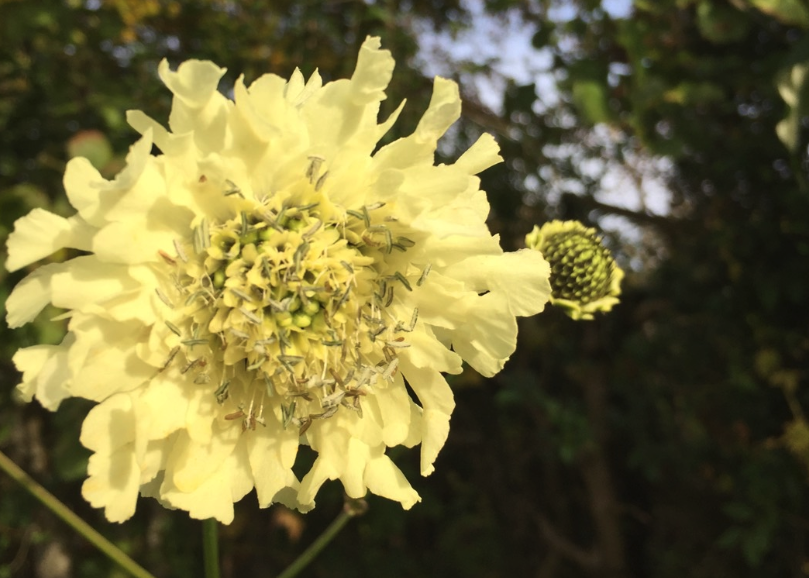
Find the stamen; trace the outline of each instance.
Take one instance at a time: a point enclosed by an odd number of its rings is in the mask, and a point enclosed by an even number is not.
[[[425,267],[420,277],[417,282],[417,286],[422,286],[423,284],[426,280],[431,270],[431,264],[428,263]]]
[[[161,258],[168,264],[174,266],[178,265],[177,264],[176,260],[163,251],[158,249],[158,253]]]
[[[163,291],[159,288],[155,288],[155,291],[157,295],[165,305],[166,304],[169,308],[174,309],[174,305],[172,303]]]
[[[225,179],[225,183],[228,187],[223,194],[226,196],[237,195],[244,198],[244,196],[239,188],[234,182],[229,179]]]
[[[210,237],[207,219],[203,218],[200,222],[198,226],[194,228],[194,235],[193,237],[194,247],[197,254],[201,253],[206,249],[210,247]]]
[[[173,240],[175,249],[179,257],[184,263],[188,263],[188,258],[186,253],[182,246],[180,241],[176,239]]]
[[[315,191],[320,191],[321,187],[322,188],[329,173],[330,172],[326,171],[318,179],[315,185]]]
[[[412,291],[412,287],[406,277],[400,272],[396,271],[393,275],[388,278],[392,280],[395,279],[401,282],[405,287],[408,291]]]
[[[180,348],[179,346],[175,346],[170,351],[167,359],[157,373],[160,373],[168,368],[171,363],[179,352]]]
[[[165,325],[174,333],[178,336],[182,336],[180,329],[175,325],[171,322],[167,320],[165,320]]]

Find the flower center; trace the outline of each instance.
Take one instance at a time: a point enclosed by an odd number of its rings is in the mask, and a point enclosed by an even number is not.
[[[542,250],[544,255],[552,267],[551,282],[554,298],[574,301],[585,304],[595,301],[608,295],[615,263],[608,249],[602,245],[599,237],[588,232],[570,231],[549,236]]]
[[[283,427],[295,424],[303,434],[315,419],[331,417],[342,407],[362,413],[360,398],[381,379],[391,382],[398,368],[397,350],[408,346],[402,333],[412,331],[417,321],[417,310],[405,321],[395,318],[390,309],[397,291],[412,289],[409,279],[399,271],[389,274],[383,257],[395,250],[404,252],[416,243],[394,232],[399,225],[383,203],[346,209],[332,203],[321,191],[325,176],[316,178],[321,159],[313,158],[305,178],[291,188],[260,199],[246,199],[231,181],[224,181],[234,217],[221,221],[200,219],[193,228],[193,243],[175,242],[178,259],[167,258],[173,270],[173,296],[160,295],[176,311],[175,322],[166,323],[179,337],[186,360],[182,373],[193,372],[195,383],[210,383],[220,405],[231,399],[238,409],[228,414],[225,419],[243,419],[243,429],[253,429],[263,421],[264,406],[270,398],[279,398]]]

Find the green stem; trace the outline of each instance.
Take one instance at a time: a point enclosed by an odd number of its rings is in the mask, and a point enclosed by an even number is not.
[[[311,562],[330,542],[343,528],[351,518],[361,515],[367,510],[367,505],[364,500],[348,500],[343,510],[338,516],[316,540],[288,567],[276,578],[293,578]]]
[[[120,567],[135,578],[156,578],[139,565],[116,546],[74,513],[65,505],[28,475],[4,454],[0,451],[0,468],[26,489],[45,506],[105,554]]]
[[[204,572],[205,578],[220,578],[218,543],[218,527],[217,522],[213,517],[202,521],[203,535]]]

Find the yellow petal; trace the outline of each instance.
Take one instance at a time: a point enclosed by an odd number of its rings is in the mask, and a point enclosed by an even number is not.
[[[161,258],[159,251],[168,253],[167,249],[172,246],[173,240],[181,236],[174,230],[164,228],[150,219],[131,219],[126,221],[112,223],[101,229],[94,239],[93,249],[99,260],[111,263],[135,264],[149,262],[159,262]]]
[[[368,490],[383,497],[400,502],[404,509],[409,509],[421,499],[417,492],[413,489],[399,468],[385,455],[381,455],[369,461],[365,473],[365,480]]]
[[[415,331],[408,336],[408,341],[410,345],[402,355],[406,356],[415,367],[428,367],[438,371],[459,375],[462,371],[462,357],[444,346],[427,328],[420,331]]]
[[[298,500],[301,505],[305,506],[314,507],[316,495],[322,485],[326,480],[335,479],[340,475],[332,464],[320,455],[315,461],[311,469],[302,479],[298,493]]]
[[[206,105],[211,98],[216,94],[219,81],[227,69],[218,67],[210,61],[190,60],[183,62],[176,71],[171,71],[167,60],[163,58],[158,67],[158,74],[163,82],[182,103],[193,108],[200,108]],[[188,130],[193,130],[194,126],[189,127],[178,127],[174,132],[184,132]]]
[[[413,305],[419,309],[419,319],[435,327],[455,328],[466,323],[467,310],[472,306],[477,296],[474,292],[467,289],[462,282],[443,275],[439,271],[434,271],[429,274],[428,281],[421,287],[415,287],[411,298]]]
[[[181,64],[175,73],[169,69],[168,62],[164,59],[158,67],[158,74],[165,84],[175,94],[169,123],[172,132],[179,134],[193,131],[196,144],[205,153],[221,150],[224,145],[227,126],[227,114],[231,104],[217,90],[219,81],[227,70],[208,61],[190,60]]]
[[[37,345],[18,350],[12,358],[17,370],[23,374],[22,381],[17,388],[24,401],[29,402],[31,401],[36,390],[37,383],[37,379],[44,365],[58,350],[58,346],[50,345]]]
[[[212,436],[209,444],[201,444],[196,442],[189,436],[183,432],[179,435],[170,455],[167,473],[175,487],[180,491],[186,493],[192,492],[205,483],[206,479],[210,477],[234,451],[241,432],[239,426],[228,424],[228,427],[220,428],[216,435]]]
[[[91,456],[88,465],[88,478],[82,486],[82,496],[95,508],[104,508],[107,519],[112,522],[122,522],[128,519],[134,514],[140,485],[140,470],[137,465],[132,445],[128,444],[111,454],[103,454],[97,453]]]
[[[194,395],[194,384],[179,377],[175,374],[166,375],[161,374],[151,380],[138,402],[144,407],[141,411],[149,416],[148,438],[152,440],[163,439],[186,426],[186,415],[190,400]]]
[[[512,315],[529,316],[541,312],[548,301],[551,293],[550,280],[550,266],[538,251],[525,249],[500,255],[483,255],[472,257],[445,270],[445,274],[461,281],[478,293],[495,292],[506,300]]]
[[[74,339],[68,336],[60,346],[48,345],[41,345],[21,349],[16,352],[12,359],[17,369],[23,373],[23,381],[17,388],[28,402],[34,395],[47,410],[56,411],[62,400],[70,395],[68,387],[71,377],[67,362],[67,349]]]
[[[9,235],[7,243],[9,256],[6,265],[7,271],[14,271],[49,255],[63,248],[68,247],[86,251],[90,249],[91,239],[96,230],[79,216],[66,219],[42,209],[35,209],[26,216],[16,221],[14,231]]]
[[[419,122],[415,134],[418,140],[425,143],[431,143],[430,147],[434,148],[434,144],[460,116],[461,110],[461,103],[458,86],[454,81],[439,77],[435,77],[433,92],[428,109]]]
[[[382,427],[382,441],[389,447],[401,444],[407,438],[410,428],[410,399],[405,387],[403,379],[398,373],[393,384],[377,385],[374,394],[367,396],[367,400],[363,400],[364,411],[372,411],[380,413],[378,419]]]
[[[421,456],[420,467],[422,476],[428,476],[435,470],[434,463],[440,450],[444,445],[449,435],[449,423],[450,419],[448,415],[440,411],[430,410],[425,409],[422,415],[422,429]]]
[[[503,161],[502,157],[499,154],[499,147],[492,135],[484,132],[478,139],[469,149],[468,148],[454,164],[454,166],[471,174],[477,174],[490,167]]]
[[[429,107],[420,121],[415,132],[411,136],[396,141],[382,148],[375,156],[380,168],[402,168],[422,164],[432,165],[437,141],[444,133],[460,116],[461,104],[457,84],[450,80],[436,77]]]
[[[170,149],[170,140],[172,135],[159,123],[141,111],[137,110],[130,110],[126,112],[126,118],[129,125],[142,135],[151,130],[154,143],[163,153],[168,153]]]
[[[76,337],[76,351],[81,350],[83,359],[79,360],[74,354],[72,360],[73,380],[69,388],[71,395],[97,401],[101,401],[115,393],[132,390],[150,379],[155,373],[154,368],[140,360],[135,347],[141,338],[140,331],[142,327],[139,322],[124,323],[99,319],[91,316],[82,323],[71,323],[71,330]]]
[[[233,504],[247,494],[253,486],[253,481],[246,452],[242,446],[237,450],[231,451],[223,460],[196,485],[191,489],[182,489],[173,484],[169,473],[173,457],[169,458],[167,473],[160,490],[161,498],[173,507],[187,510],[191,517],[197,519],[215,518],[221,523],[230,524],[234,517]]]
[[[284,97],[294,106],[298,107],[302,105],[315,93],[322,87],[322,80],[317,70],[312,73],[308,82],[304,83],[303,75],[297,67],[284,89]]]
[[[81,443],[98,454],[109,455],[118,449],[133,442],[135,438],[135,416],[132,403],[132,397],[128,394],[117,394],[107,399],[90,410],[83,423],[80,438]]]
[[[173,443],[173,438],[149,441],[146,450],[142,456],[137,459],[138,466],[140,469],[140,478],[139,482],[141,487],[155,479],[165,468],[170,448]]]
[[[477,371],[488,378],[500,371],[516,347],[518,323],[510,310],[506,297],[490,293],[477,298],[475,307],[468,309],[467,324],[452,332],[452,345],[454,350]]]
[[[83,311],[98,312],[98,306],[123,293],[139,289],[138,285],[129,275],[127,266],[101,262],[94,254],[75,258],[61,265],[59,269],[54,272],[50,289],[52,296],[51,302],[58,307]]]
[[[430,474],[434,469],[433,463],[448,437],[450,416],[455,407],[454,396],[445,379],[439,372],[429,368],[419,368],[412,364],[406,356],[400,356],[402,371],[406,380],[418,397],[423,408],[422,423],[421,474],[425,476]]]
[[[381,42],[378,37],[367,37],[360,50],[356,67],[351,79],[351,84],[353,95],[352,99],[355,104],[364,105],[374,102],[378,102],[386,98],[384,90],[390,82],[395,64],[389,50],[380,50]]]
[[[9,328],[17,328],[34,319],[51,300],[52,282],[54,276],[68,269],[68,263],[56,263],[42,266],[26,277],[14,288],[6,301],[6,317]]]
[[[343,471],[340,476],[340,479],[348,496],[355,499],[365,496],[367,489],[364,480],[366,466],[370,458],[370,449],[365,443],[353,438],[349,440],[348,447],[344,451],[345,459]]]
[[[114,201],[113,193],[108,189],[108,183],[85,157],[77,157],[70,160],[67,164],[63,181],[66,193],[71,205],[77,209],[81,217],[91,225],[98,227],[105,223],[103,216],[107,209]]]
[[[294,428],[290,427],[285,430],[274,414],[266,417],[266,426],[258,428],[249,434],[246,441],[246,446],[251,470],[254,479],[260,507],[267,507],[273,503],[277,494],[287,487],[298,487],[298,481],[292,471],[298,447],[298,435]]]

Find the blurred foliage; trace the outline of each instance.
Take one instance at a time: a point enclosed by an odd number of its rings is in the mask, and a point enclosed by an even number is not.
[[[519,349],[502,374],[489,381],[468,372],[452,380],[458,403],[449,440],[430,479],[419,479],[417,453],[391,451],[424,500],[410,511],[373,497],[367,515],[352,522],[306,574],[317,577],[390,576],[493,576],[776,577],[809,575],[809,440],[807,380],[809,373],[809,188],[807,184],[809,11],[801,0],[636,0],[628,15],[613,16],[600,1],[434,0],[334,1],[124,0],[0,0],[0,242],[12,230],[14,220],[36,206],[70,215],[61,185],[64,164],[71,155],[85,155],[108,176],[114,175],[136,134],[125,125],[124,112],[133,107],[166,120],[171,100],[155,75],[158,61],[208,57],[229,70],[220,87],[226,92],[240,73],[249,81],[268,71],[286,76],[297,66],[308,76],[317,64],[325,80],[350,75],[359,45],[367,34],[380,35],[398,62],[382,115],[409,98],[394,138],[412,130],[428,102],[431,83],[417,65],[436,56],[418,53],[425,37],[461,38],[483,20],[505,27],[516,21],[532,34],[532,46],[515,47],[535,65],[529,77],[502,83],[502,111],[488,109],[474,82],[463,82],[464,116],[440,148],[442,157],[455,158],[483,130],[496,134],[506,161],[481,176],[493,207],[489,225],[512,250],[533,225],[555,217],[608,228],[608,240],[628,273],[621,307],[592,323],[574,323],[555,310],[522,322]],[[64,327],[49,310],[36,323],[11,333],[0,321],[0,448],[157,576],[199,576],[201,568],[199,523],[146,500],[127,524],[112,526],[79,497],[87,453],[78,443],[78,430],[90,404],[71,399],[55,414],[13,401],[13,352],[22,345],[59,341]],[[0,576],[115,576],[109,562],[0,475]],[[250,496],[238,504],[235,523],[222,529],[223,576],[267,576],[280,572],[323,529],[343,504],[338,483],[324,488],[315,511],[304,516],[278,508],[259,510]],[[488,64],[448,52],[445,67],[462,80],[496,74]],[[648,210],[642,191],[649,180],[666,186],[667,209]],[[25,273],[0,271],[0,303]],[[618,197],[604,193],[620,173]]]

